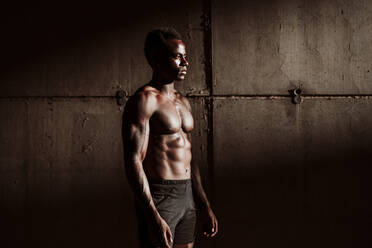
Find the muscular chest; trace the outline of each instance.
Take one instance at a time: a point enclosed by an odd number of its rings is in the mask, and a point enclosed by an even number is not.
[[[181,130],[186,133],[190,132],[193,128],[194,124],[193,122],[193,118],[190,112],[182,102],[178,102],[174,103],[165,102],[164,104],[159,105],[158,109],[153,115],[150,120],[150,132],[160,135],[163,134],[170,134],[179,132]]]

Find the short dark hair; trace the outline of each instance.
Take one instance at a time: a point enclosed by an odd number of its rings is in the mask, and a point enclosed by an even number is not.
[[[174,28],[170,27],[160,27],[162,28],[158,28],[154,29],[148,33],[146,37],[144,49],[146,58],[150,65],[151,65],[150,59],[153,49],[167,49],[168,47],[166,40],[171,39],[176,39],[181,40],[181,36]]]

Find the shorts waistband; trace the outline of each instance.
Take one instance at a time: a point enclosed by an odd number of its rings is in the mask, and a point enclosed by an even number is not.
[[[172,185],[183,184],[187,184],[191,183],[191,179],[172,180],[164,179],[148,179],[149,183],[151,184],[155,184]]]

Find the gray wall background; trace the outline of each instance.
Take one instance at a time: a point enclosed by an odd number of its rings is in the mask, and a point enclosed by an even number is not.
[[[151,78],[151,72],[143,54],[143,42],[148,31],[157,26],[174,26],[184,37],[190,60],[190,72],[186,80],[175,86],[191,100],[196,125],[193,135],[193,156],[200,166],[206,188],[220,222],[220,232],[214,240],[206,240],[198,236],[197,247],[370,247],[372,221],[370,191],[371,186],[372,104],[372,2],[367,0],[298,0],[224,1],[201,0],[178,2],[170,1],[130,3],[105,1],[101,3],[61,1],[7,5],[1,9],[1,58],[0,113],[2,117],[0,133],[0,247],[135,247],[137,243],[133,197],[124,175],[121,133],[122,106],[117,105],[115,95],[117,90],[125,90],[129,95]],[[304,89],[303,103],[296,105],[292,103],[288,90],[297,87]]]

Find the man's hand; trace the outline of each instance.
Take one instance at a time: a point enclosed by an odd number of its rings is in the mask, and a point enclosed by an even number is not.
[[[211,208],[209,208],[201,212],[201,217],[203,224],[203,234],[207,237],[213,237],[217,234],[218,230],[218,222],[216,217],[213,212]]]
[[[161,247],[171,248],[172,247],[171,244],[173,243],[173,239],[171,229],[162,217],[158,216],[155,221],[156,229],[160,241],[162,246]]]

